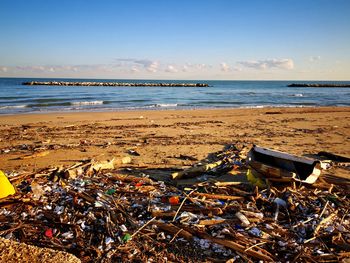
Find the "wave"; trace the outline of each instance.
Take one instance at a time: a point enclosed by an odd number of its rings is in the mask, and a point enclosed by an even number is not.
[[[240,101],[220,101],[216,100],[210,101],[200,101],[200,100],[197,102],[192,102],[189,104],[190,106],[199,105],[230,105],[239,105],[246,104],[246,102]]]
[[[106,101],[76,101],[74,102],[67,102],[49,103],[37,103],[29,104],[26,106],[32,108],[49,107],[53,107],[72,106],[81,106],[98,105],[107,104],[110,102]]]
[[[108,102],[106,101],[77,101],[75,102],[70,102],[70,105],[78,106],[93,105],[99,105],[108,104]]]
[[[12,109],[25,108],[29,106],[27,105],[6,105],[4,106],[0,106],[0,109]]]
[[[63,106],[68,106],[72,105],[68,102],[64,102],[66,103],[36,103],[30,104],[27,106],[33,108],[48,107]]]
[[[170,103],[168,104],[155,104],[154,107],[176,107],[179,105],[175,103],[172,104]]]
[[[296,93],[298,94],[289,95],[292,97],[303,97],[305,96],[301,93]]]

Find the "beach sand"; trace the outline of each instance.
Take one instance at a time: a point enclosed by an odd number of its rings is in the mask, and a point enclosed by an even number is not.
[[[163,168],[179,167],[193,164],[194,160],[184,160],[181,155],[189,156],[199,160],[205,158],[208,154],[222,149],[226,144],[239,143],[249,146],[255,144],[299,155],[328,151],[342,155],[350,156],[350,107],[324,107],[322,108],[283,108],[237,109],[182,110],[108,112],[59,113],[14,115],[0,116],[0,151],[0,169],[6,172],[19,171],[35,171],[49,166],[56,167],[60,165],[67,166],[83,159],[105,160],[127,156],[130,149],[136,151],[141,156],[131,156],[133,160],[132,165],[136,167]]]
[[[0,169],[6,172],[38,171],[42,168],[72,165],[82,159],[104,160],[132,156],[132,163],[126,166],[133,168],[142,168],[147,171],[155,171],[159,168],[171,168],[188,166],[199,160],[203,159],[210,153],[221,150],[227,144],[237,144],[249,146],[255,144],[299,155],[316,153],[326,151],[346,156],[350,156],[350,108],[330,107],[326,108],[291,108],[245,109],[152,111],[62,113],[36,114],[0,116],[1,131],[0,142]],[[55,252],[28,246],[11,241],[7,241],[3,255],[12,255],[9,262],[14,262],[19,258],[32,258],[32,254],[37,258],[60,258],[60,262],[74,262],[61,252]],[[19,251],[15,255],[10,251]],[[135,152],[140,155],[135,157]]]

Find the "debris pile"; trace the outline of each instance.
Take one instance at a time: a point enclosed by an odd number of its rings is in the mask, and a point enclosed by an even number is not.
[[[247,178],[247,172],[251,168],[246,162],[246,150],[231,145],[223,151],[213,154],[205,162],[199,163],[184,171],[174,173],[162,181],[151,180],[152,175],[141,174],[129,175],[128,170],[116,169],[114,160],[102,163],[94,162],[81,162],[68,168],[48,169],[39,173],[18,175],[8,178],[17,189],[17,194],[0,200],[0,237],[42,247],[51,248],[72,253],[84,262],[113,262],[120,261],[177,262],[224,261],[235,262],[258,261],[329,262],[340,261],[350,257],[350,232],[349,193],[346,188],[324,182],[318,185],[295,181],[286,183],[274,182],[266,182],[265,188],[259,187]],[[194,177],[203,179],[195,182],[187,183],[182,178]],[[216,180],[225,176],[226,180]]]

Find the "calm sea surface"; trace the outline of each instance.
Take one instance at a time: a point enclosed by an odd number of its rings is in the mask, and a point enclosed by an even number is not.
[[[21,85],[23,81],[37,80],[47,81],[51,79],[9,78],[0,78],[0,114],[12,114],[34,112],[81,111],[135,110],[144,109],[179,109],[210,108],[281,107],[350,106],[350,88],[288,88],[287,84],[299,82],[291,81],[179,81],[171,80],[167,81],[161,80],[110,80],[78,79],[59,79],[63,81],[88,81],[111,82],[153,82],[208,83],[211,87],[104,87],[82,86],[25,86]],[[342,83],[350,83],[350,82],[338,82]]]

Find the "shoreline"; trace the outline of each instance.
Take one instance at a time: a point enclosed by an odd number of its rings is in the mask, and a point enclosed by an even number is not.
[[[325,106],[309,105],[289,105],[281,106],[283,105],[273,106],[269,105],[269,106],[258,105],[258,106],[219,107],[176,107],[168,106],[170,107],[162,106],[157,106],[141,108],[105,108],[97,109],[99,108],[91,109],[71,110],[35,111],[24,112],[12,113],[0,113],[0,118],[3,116],[11,116],[34,115],[59,114],[64,114],[99,113],[107,113],[130,112],[144,112],[167,111],[195,111],[228,110],[243,110],[276,109],[308,109],[313,108],[317,109],[338,108],[340,109],[345,108],[350,108],[350,106],[338,105]]]

